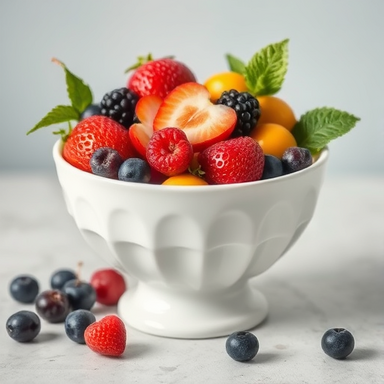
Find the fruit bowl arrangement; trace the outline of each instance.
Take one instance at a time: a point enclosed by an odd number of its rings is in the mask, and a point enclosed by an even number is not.
[[[161,336],[181,338],[203,338],[227,335],[237,330],[250,329],[263,321],[267,314],[267,302],[263,295],[252,286],[252,279],[265,271],[290,249],[303,232],[313,216],[323,179],[328,156],[328,142],[349,131],[359,119],[345,112],[326,107],[307,112],[297,120],[288,104],[273,95],[280,90],[286,70],[288,40],[265,47],[255,54],[247,65],[231,55],[227,55],[230,71],[214,75],[203,84],[198,82],[190,69],[172,58],[154,60],[151,56],[141,59],[124,87],[108,92],[98,104],[93,103],[92,91],[60,61],[53,60],[64,68],[71,105],[54,107],[30,132],[54,124],[68,122],[68,130],[59,129],[60,138],[53,147],[53,157],[67,207],[86,242],[111,265],[124,271],[135,280],[118,303],[118,312],[126,323],[144,332]]]

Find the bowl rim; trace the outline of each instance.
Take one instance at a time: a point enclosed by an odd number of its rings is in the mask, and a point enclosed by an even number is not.
[[[113,185],[117,185],[132,188],[136,188],[148,190],[175,191],[181,192],[184,191],[208,191],[229,190],[260,185],[271,184],[277,184],[288,180],[297,178],[304,174],[310,173],[325,165],[329,156],[329,148],[327,146],[321,150],[316,159],[312,165],[299,171],[274,178],[260,180],[249,182],[227,184],[209,185],[185,185],[181,186],[177,185],[169,185],[129,182],[102,177],[79,169],[67,162],[62,155],[63,143],[62,139],[58,139],[53,146],[53,156],[56,168],[61,167],[68,171],[76,174],[90,180],[97,181]]]

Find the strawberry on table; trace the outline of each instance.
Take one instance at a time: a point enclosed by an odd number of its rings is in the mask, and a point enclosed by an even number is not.
[[[210,184],[220,184],[241,183],[245,182],[256,181],[260,179],[262,175],[264,166],[264,154],[259,144],[254,140],[248,136],[231,139],[214,144],[199,154],[198,159],[202,169],[205,173],[205,179]]]
[[[153,60],[151,54],[146,58],[139,58],[139,64],[127,69],[127,71],[134,69],[136,70],[128,80],[127,87],[136,93],[141,97],[148,95],[156,95],[163,98],[178,85],[188,82],[193,82],[197,80],[194,75],[188,67],[184,64],[171,58],[165,58]]]

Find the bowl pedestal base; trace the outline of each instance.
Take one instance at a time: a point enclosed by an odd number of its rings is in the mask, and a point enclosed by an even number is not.
[[[268,310],[267,302],[263,294],[246,282],[238,286],[235,291],[232,287],[226,290],[212,291],[188,291],[178,290],[173,287],[171,291],[165,287],[138,282],[136,286],[130,288],[121,298],[118,305],[118,312],[122,319],[130,326],[146,333],[165,337],[189,339],[196,339],[226,336],[236,331],[249,330],[262,322],[266,317]]]

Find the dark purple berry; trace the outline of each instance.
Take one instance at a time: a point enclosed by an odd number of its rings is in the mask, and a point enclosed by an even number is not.
[[[37,313],[45,320],[51,323],[55,323],[64,322],[66,317],[71,310],[71,308],[68,296],[63,292],[59,290],[47,290],[40,293],[37,297],[35,303]]]
[[[333,328],[326,331],[323,336],[321,340],[321,346],[324,352],[329,356],[336,359],[343,359],[352,353],[355,344],[353,335],[347,330],[343,328]]]
[[[247,331],[233,332],[228,338],[226,342],[226,350],[229,356],[233,359],[237,361],[244,362],[253,359],[256,355],[259,349],[259,343],[257,337],[253,334]]]
[[[261,179],[268,179],[277,177],[282,176],[284,172],[283,169],[282,161],[277,157],[272,155],[265,155],[264,158],[265,159],[263,173]]]
[[[86,328],[91,324],[96,321],[95,315],[88,310],[79,309],[72,312],[66,317],[65,324],[65,331],[68,337],[73,341],[80,344],[85,344],[84,333]]]
[[[97,104],[90,104],[80,115],[80,121],[92,116],[97,115],[101,115],[101,109],[99,105]]]
[[[103,147],[96,150],[93,154],[90,160],[90,164],[91,168],[93,174],[104,177],[114,179],[118,179],[118,172],[123,160],[120,155],[117,151],[111,148],[107,147]]]
[[[63,270],[59,270],[52,274],[50,284],[52,289],[56,289],[61,290],[64,285],[67,281],[72,280],[76,278],[76,274],[73,270],[65,269],[61,269]]]
[[[311,165],[313,161],[311,153],[307,148],[297,147],[288,147],[284,152],[281,160],[283,165],[284,173],[287,174],[299,171],[308,167]]]
[[[29,275],[21,275],[14,278],[11,282],[9,287],[11,296],[17,301],[24,303],[33,303],[39,291],[39,285],[36,279]]]
[[[16,341],[21,342],[28,342],[34,339],[39,333],[41,328],[41,324],[40,319],[34,312],[30,311],[24,310],[17,312],[9,317],[6,323],[6,329],[9,336]]]
[[[149,165],[145,160],[138,158],[129,158],[123,162],[119,169],[118,174],[118,179],[123,181],[127,181],[145,183],[149,182],[151,175],[151,169]]]
[[[65,283],[62,289],[68,297],[70,303],[73,310],[82,309],[90,310],[96,301],[96,292],[91,284],[77,279],[73,279]]]

